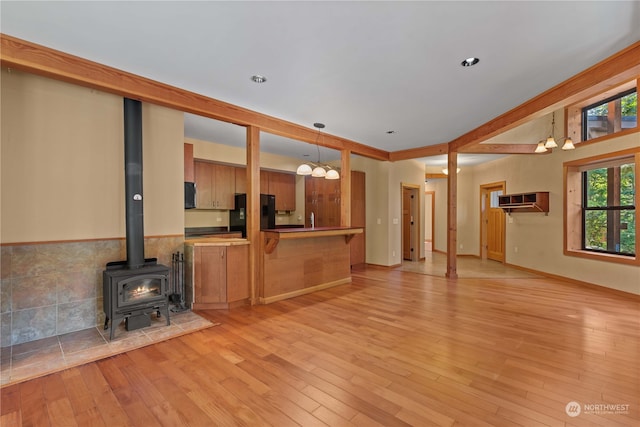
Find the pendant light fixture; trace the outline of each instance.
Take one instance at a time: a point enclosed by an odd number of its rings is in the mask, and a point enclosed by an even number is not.
[[[551,132],[549,136],[544,144],[544,147],[548,149],[555,148],[559,147],[558,146],[556,142],[554,137],[555,121],[555,113],[556,112],[552,113],[552,117]]]
[[[326,126],[322,123],[315,123],[312,125],[318,129],[318,133],[315,142],[318,154],[318,159],[317,163],[309,162],[305,162],[298,167],[296,173],[299,175],[310,175],[313,177],[323,178],[331,180],[339,179],[340,177],[339,172],[335,169],[328,165],[324,165],[320,163],[320,152],[318,142],[320,135],[320,129],[322,129]]]
[[[555,124],[555,111],[552,115],[551,133],[547,139],[542,141],[539,141],[536,148],[534,152],[537,153],[543,153],[550,149],[559,147],[554,136]],[[569,137],[563,137],[559,139],[564,141],[562,150],[570,150],[575,149],[572,139]]]

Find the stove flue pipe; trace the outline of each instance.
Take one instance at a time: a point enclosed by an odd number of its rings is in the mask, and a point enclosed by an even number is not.
[[[142,106],[140,101],[124,98],[124,134],[125,156],[125,186],[126,208],[126,236],[127,266],[131,269],[136,269],[145,266],[144,251],[144,244],[143,187],[143,166],[142,159],[143,155],[142,138]]]

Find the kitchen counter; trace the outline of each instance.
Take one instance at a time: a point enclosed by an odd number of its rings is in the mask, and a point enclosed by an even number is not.
[[[363,229],[355,227],[317,227],[315,228],[298,228],[263,230],[261,234],[261,274],[259,286],[259,302],[265,304],[351,282],[350,257],[350,242],[354,235],[363,233]]]
[[[249,245],[250,242],[246,239],[240,238],[216,237],[203,237],[199,238],[194,238],[185,240],[184,244],[194,246],[228,246],[245,245]]]
[[[304,239],[314,237],[344,236],[347,244],[356,234],[363,234],[363,228],[346,227],[316,227],[312,228],[290,228],[266,230],[262,231],[265,241],[265,253],[270,254],[278,244],[280,240],[287,239]]]

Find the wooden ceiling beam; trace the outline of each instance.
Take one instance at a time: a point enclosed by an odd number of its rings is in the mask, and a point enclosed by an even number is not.
[[[250,110],[114,68],[10,36],[0,33],[0,65],[11,68],[122,96],[213,119],[244,126],[254,126],[265,132],[313,144],[316,143],[317,131],[300,125]],[[337,150],[347,150],[359,155],[379,160],[389,160],[389,153],[351,140],[324,133],[318,145]]]
[[[392,152],[389,153],[389,161],[395,161],[413,159],[423,157],[427,157],[439,155],[443,155],[448,153],[448,144],[444,143],[435,145],[416,148]]]
[[[538,144],[471,144],[461,148],[460,153],[481,154],[533,154]]]

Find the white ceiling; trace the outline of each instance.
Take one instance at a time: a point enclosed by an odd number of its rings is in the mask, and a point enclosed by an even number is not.
[[[56,2],[16,2],[0,1],[0,28],[3,33],[312,128],[314,122],[326,123],[325,132],[388,151],[394,151],[449,142],[639,40],[640,36],[640,1],[396,1],[274,2],[270,1]],[[244,128],[188,115],[185,119],[185,136],[244,147]],[[263,134],[262,150],[301,158],[305,154],[315,161],[317,147]],[[510,133],[509,143],[535,143],[543,136],[526,129]],[[481,59],[475,67],[461,67],[460,62],[471,55]],[[256,73],[267,77],[267,83],[255,84],[249,78]],[[322,149],[323,162],[340,156]],[[461,165],[470,156],[461,155]]]

